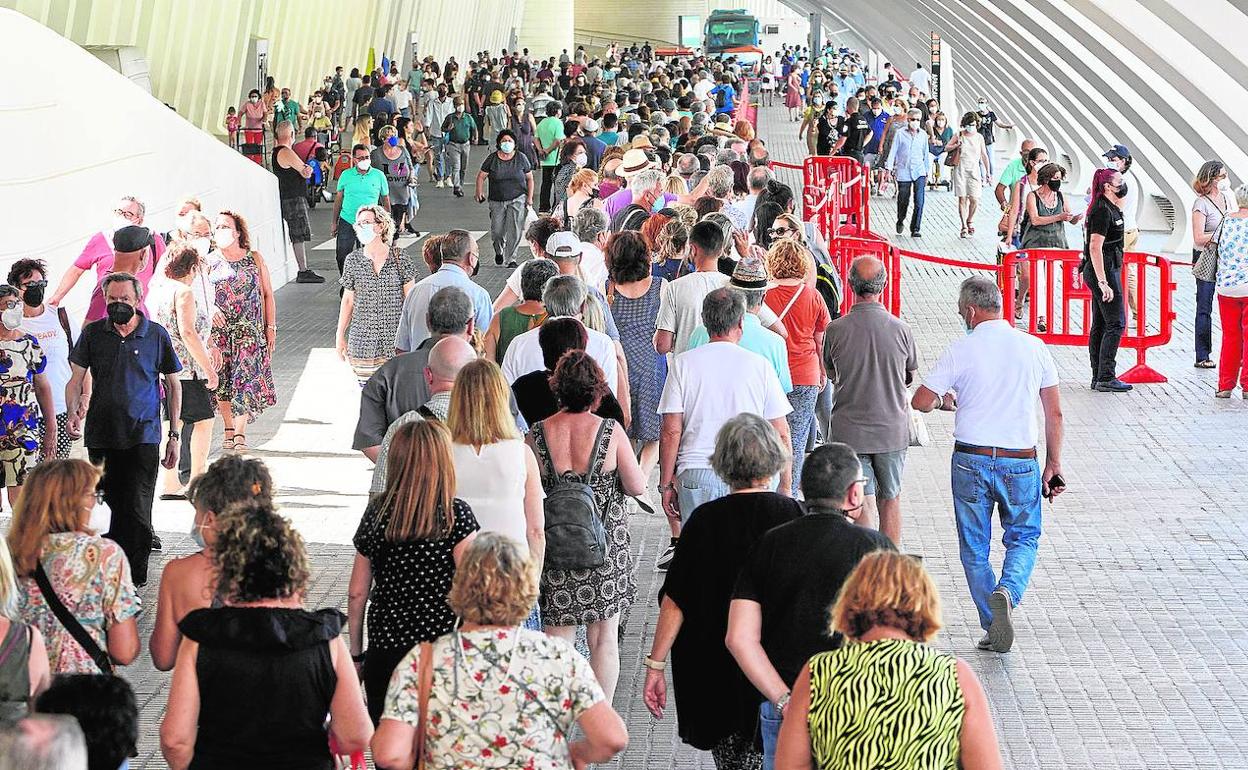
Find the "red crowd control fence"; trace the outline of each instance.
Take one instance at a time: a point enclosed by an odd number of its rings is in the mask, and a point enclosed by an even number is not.
[[[849,272],[853,261],[861,256],[874,256],[885,265],[888,280],[882,302],[889,311],[896,316],[901,316],[901,251],[888,241],[870,233],[871,237],[839,236],[828,240],[828,250],[834,268],[840,276],[843,289],[840,311],[842,315],[850,310],[854,302],[853,294],[849,287]]]
[[[1033,249],[1005,253],[1002,261],[1003,295],[1006,318],[1013,318],[1016,306],[1015,286],[1019,285],[1018,273],[1022,273],[1029,285],[1030,300],[1026,319],[1027,330],[1049,344],[1087,346],[1092,315],[1092,290],[1084,281],[1079,269],[1083,253],[1074,250]],[[1161,256],[1138,252],[1124,254],[1124,275],[1134,273],[1134,297],[1137,310],[1133,323],[1125,328],[1120,347],[1136,350],[1137,363],[1119,377],[1122,381],[1135,384],[1167,382],[1167,378],[1147,364],[1147,349],[1165,345],[1172,339],[1175,314],[1173,304],[1174,285],[1171,261]],[[1129,285],[1122,287],[1124,291],[1133,291]]]

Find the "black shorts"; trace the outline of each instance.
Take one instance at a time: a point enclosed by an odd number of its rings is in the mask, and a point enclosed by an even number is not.
[[[180,417],[183,422],[192,423],[212,419],[216,413],[216,398],[214,393],[208,390],[205,379],[186,379],[181,381],[181,413]]]
[[[282,216],[286,223],[289,239],[292,244],[307,242],[311,240],[311,232],[306,197],[280,199],[280,204]]]

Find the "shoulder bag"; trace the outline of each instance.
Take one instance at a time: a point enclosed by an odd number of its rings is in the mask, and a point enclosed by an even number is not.
[[[1217,276],[1220,238],[1225,220],[1224,216],[1216,230],[1202,250],[1199,256],[1193,265],[1192,272],[1195,278],[1202,281],[1214,282]]]
[[[960,161],[961,145],[961,139],[959,139],[959,146],[947,151],[946,156],[942,164],[947,167],[957,167]]]
[[[93,660],[103,674],[114,674],[113,662],[107,653],[100,647],[74,615],[64,605],[54,589],[41,563],[37,563],[34,574],[34,578],[49,608],[63,627]]]

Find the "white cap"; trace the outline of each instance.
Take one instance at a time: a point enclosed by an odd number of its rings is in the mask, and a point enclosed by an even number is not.
[[[569,259],[579,256],[582,252],[583,248],[579,238],[569,231],[559,231],[550,236],[545,249],[548,256],[554,259]]]

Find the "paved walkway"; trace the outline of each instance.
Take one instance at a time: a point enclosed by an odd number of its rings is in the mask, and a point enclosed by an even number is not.
[[[904,550],[921,554],[943,593],[945,625],[935,644],[967,659],[985,683],[1007,767],[1078,768],[1248,768],[1248,624],[1239,597],[1248,592],[1248,536],[1239,463],[1248,433],[1248,402],[1213,400],[1214,374],[1191,368],[1192,282],[1186,270],[1180,270],[1175,341],[1149,359],[1172,379],[1166,384],[1140,387],[1128,396],[1089,393],[1085,351],[1056,347],[1066,421],[1065,473],[1070,490],[1045,511],[1048,521],[1031,589],[1016,615],[1019,636],[1014,652],[1005,656],[975,652],[979,630],[961,572],[949,497],[948,471],[952,418],[941,413],[928,419],[934,445],[911,450],[904,478]],[[327,286],[290,285],[279,291],[278,407],[265,414],[248,435],[258,455],[270,463],[278,485],[278,502],[308,539],[315,571],[308,604],[345,607],[351,536],[364,506],[369,464],[349,447],[359,395],[350,372],[332,353],[337,291]],[[639,601],[627,617],[616,706],[627,722],[632,743],[613,768],[711,768],[710,756],[684,747],[675,736],[674,712],[656,723],[641,703],[642,666],[657,613],[657,577],[650,568],[667,531],[661,517],[640,515],[632,519],[639,571]],[[921,376],[961,330],[954,305],[963,270],[907,261],[903,276],[904,318],[917,330]],[[922,240],[905,246],[937,254],[987,262],[993,257],[993,208],[981,210],[976,239],[960,240],[953,198],[943,191],[929,195]],[[139,768],[161,768],[157,729],[167,695],[168,675],[152,671],[147,653],[125,672],[137,689],[143,714]],[[485,209],[425,184],[420,229],[487,229]],[[159,503],[155,517],[170,556],[189,553],[190,510],[185,504]],[[803,153],[782,110],[763,110],[762,132],[777,159],[794,161]],[[143,591],[147,604],[140,630],[146,640],[153,619],[157,579]],[[507,272],[486,264],[481,283],[497,293]],[[332,250],[314,250],[313,264],[327,275],[334,273]],[[328,211],[314,211],[315,244],[328,238]],[[874,219],[888,226],[891,200],[876,200]]]

